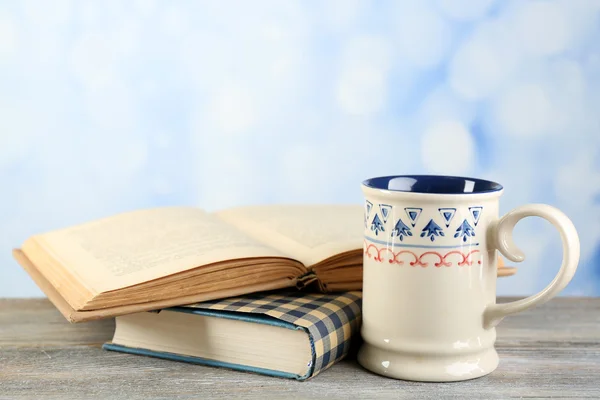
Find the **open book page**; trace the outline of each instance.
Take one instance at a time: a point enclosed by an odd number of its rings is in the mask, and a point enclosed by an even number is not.
[[[167,207],[131,212],[32,237],[37,242],[87,289],[98,293],[130,286],[215,262],[252,257],[285,257],[282,253],[255,240],[217,218],[199,209],[188,207]],[[27,253],[27,241],[22,249]]]
[[[257,240],[284,253],[309,267],[330,257],[343,252],[362,248],[363,224],[363,207],[356,205],[266,205],[242,207],[215,212],[215,215],[243,231]]]

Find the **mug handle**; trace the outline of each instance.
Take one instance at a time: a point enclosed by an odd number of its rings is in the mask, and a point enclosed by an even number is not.
[[[488,305],[484,312],[484,325],[486,329],[495,327],[505,316],[526,310],[534,306],[542,304],[554,297],[570,282],[577,268],[580,255],[580,244],[577,232],[572,222],[563,212],[551,206],[543,204],[529,204],[514,209],[490,226],[490,236],[492,240],[492,246],[498,249],[503,256],[514,262],[520,262],[525,259],[525,255],[515,244],[513,240],[513,230],[517,222],[526,217],[533,216],[541,217],[553,224],[560,233],[563,249],[563,256],[561,268],[551,283],[539,293],[523,299],[506,303]]]

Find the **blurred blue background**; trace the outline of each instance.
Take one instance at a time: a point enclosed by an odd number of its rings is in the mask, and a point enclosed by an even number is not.
[[[31,235],[127,210],[173,204],[195,205],[210,210],[245,204],[284,202],[328,202],[361,203],[360,182],[369,176],[414,173],[458,174],[493,179],[505,185],[501,213],[528,202],[545,202],[562,209],[574,221],[580,233],[582,256],[578,272],[564,295],[600,295],[600,2],[579,0],[547,1],[440,0],[436,1],[174,1],[0,1],[0,292],[0,297],[43,295],[12,259],[10,250]],[[518,225],[515,239],[528,256],[515,277],[499,280],[500,294],[529,294],[544,287],[558,270],[561,254],[559,236],[547,222],[531,219]]]

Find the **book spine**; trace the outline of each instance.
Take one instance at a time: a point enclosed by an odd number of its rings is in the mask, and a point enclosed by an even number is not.
[[[311,271],[310,271],[297,278],[296,283],[296,287],[299,291],[307,287],[315,282],[318,282],[320,288],[321,285],[319,280],[315,273]]]

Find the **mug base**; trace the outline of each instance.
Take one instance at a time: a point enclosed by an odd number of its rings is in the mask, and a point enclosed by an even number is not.
[[[496,350],[492,347],[477,353],[450,355],[420,355],[400,353],[395,353],[372,346],[367,343],[363,343],[358,354],[358,363],[366,369],[377,374],[391,378],[411,381],[432,382],[445,382],[471,380],[489,374],[497,368],[499,360]]]

